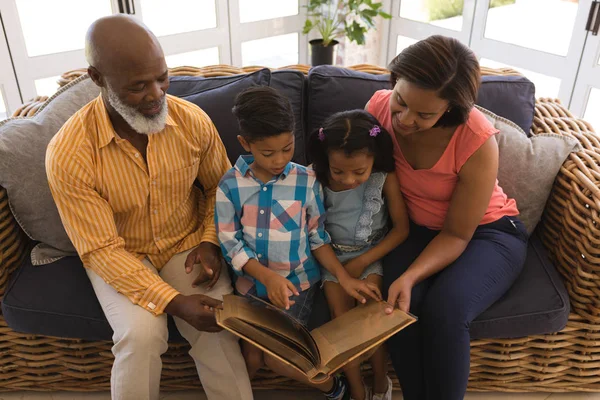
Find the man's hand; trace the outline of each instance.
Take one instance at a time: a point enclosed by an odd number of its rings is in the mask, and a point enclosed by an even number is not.
[[[299,292],[289,280],[273,272],[271,272],[263,282],[266,288],[269,299],[274,306],[288,310],[295,302],[290,300],[289,297],[293,295],[299,296]]]
[[[216,324],[214,309],[222,309],[222,302],[204,295],[197,294],[186,296],[179,294],[169,303],[165,309],[165,313],[181,318],[199,331],[212,332],[218,332],[223,329]]]
[[[193,282],[192,287],[195,287],[205,282],[208,282],[207,288],[210,290],[217,282],[220,276],[222,263],[222,255],[219,247],[209,242],[203,242],[190,253],[189,254],[185,262],[185,270],[188,275],[193,271],[195,264],[200,264],[201,266],[198,276]]]
[[[377,285],[368,282],[353,278],[347,273],[344,273],[343,275],[337,277],[340,284],[345,291],[352,297],[358,300],[362,304],[366,303],[366,299],[361,293],[365,294],[377,301],[381,301],[382,297],[381,293]]]

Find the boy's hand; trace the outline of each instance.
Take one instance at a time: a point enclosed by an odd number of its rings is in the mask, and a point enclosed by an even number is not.
[[[209,242],[203,242],[189,254],[185,262],[185,270],[187,274],[192,272],[195,264],[200,264],[201,268],[197,277],[194,281],[192,285],[194,287],[208,281],[207,289],[211,289],[217,282],[220,276],[222,263],[222,255],[219,247]]]
[[[361,293],[365,294],[377,301],[381,301],[382,297],[381,293],[379,289],[375,284],[353,278],[347,273],[341,276],[338,276],[338,280],[343,289],[351,296],[356,299],[362,304],[366,303],[366,299]]]
[[[267,290],[268,297],[272,304],[287,311],[295,302],[288,298],[293,295],[299,296],[299,292],[290,281],[274,272],[271,272],[263,282]]]

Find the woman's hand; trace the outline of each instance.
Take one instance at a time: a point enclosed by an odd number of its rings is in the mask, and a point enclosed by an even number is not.
[[[405,275],[401,275],[400,277],[393,282],[389,289],[388,294],[388,299],[387,301],[390,307],[386,308],[386,313],[392,313],[394,307],[398,306],[399,309],[403,311],[408,313],[410,309],[411,295],[412,290],[414,286],[414,282],[409,278]]]

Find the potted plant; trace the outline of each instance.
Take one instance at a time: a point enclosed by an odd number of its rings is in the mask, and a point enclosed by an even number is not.
[[[333,64],[334,47],[338,42],[336,38],[346,36],[349,40],[361,45],[365,43],[365,34],[375,26],[374,18],[378,16],[388,19],[392,16],[384,12],[382,3],[371,0],[309,0],[307,7],[307,18],[302,33],[307,34],[315,29],[319,32],[321,38],[311,40],[311,61],[313,66],[325,64]]]

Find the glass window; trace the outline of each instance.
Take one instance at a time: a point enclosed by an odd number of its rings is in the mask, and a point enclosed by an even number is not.
[[[294,33],[284,35],[276,36],[244,42],[242,44],[242,62],[244,66],[256,65],[276,68],[298,63],[298,56],[299,38],[298,33]]]
[[[101,17],[112,14],[111,0],[86,0],[84,7],[81,0],[16,0],[16,5],[28,55],[31,57],[80,49],[84,49],[85,39],[85,34],[92,22]],[[77,10],[73,17],[68,17],[69,13],[73,13]]]
[[[141,0],[142,14],[143,21],[156,36],[164,36],[213,28],[217,27],[217,20],[215,0],[169,0],[168,3],[164,0]]]
[[[593,127],[596,132],[600,132],[600,113],[597,111],[600,110],[600,89],[596,88],[592,88],[589,95],[587,104],[583,119],[590,123]]]
[[[463,24],[463,1],[458,0],[402,0],[400,6],[400,17],[420,22],[429,23],[441,27],[461,32]]]
[[[167,65],[170,68],[181,66],[187,66],[200,67],[219,64],[219,50],[217,46],[212,48],[204,49],[183,53],[176,54],[165,57]]]
[[[561,81],[561,79],[532,71],[522,68],[512,66],[491,60],[482,58],[480,62],[481,65],[492,68],[511,68],[519,72],[535,84],[535,97],[541,97],[558,98]]]
[[[417,42],[417,40],[412,38],[400,35],[398,35],[397,40],[396,55],[400,54],[404,49]]]
[[[59,86],[58,82],[60,75],[51,77],[40,79],[35,80],[36,92],[38,96],[51,96],[58,90]]]
[[[577,1],[551,0],[536,1],[528,0],[492,0],[488,11],[485,32],[485,37],[491,39],[566,57],[568,51],[579,5]]]
[[[245,23],[258,21],[288,16],[297,15],[299,9],[298,0],[239,0],[240,23]]]
[[[8,117],[7,114],[6,106],[3,95],[2,91],[1,89],[0,91],[0,122]],[[0,84],[0,90],[1,88],[1,86]]]

